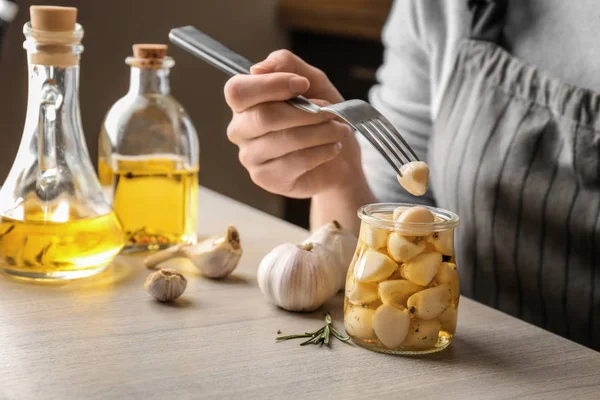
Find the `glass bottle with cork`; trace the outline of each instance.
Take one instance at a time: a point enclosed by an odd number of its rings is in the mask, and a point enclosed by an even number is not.
[[[107,113],[100,132],[98,169],[100,180],[107,197],[112,201],[114,209],[123,225],[127,238],[126,251],[156,250],[180,243],[196,243],[196,231],[199,155],[199,145],[195,129],[189,117],[181,105],[170,93],[169,82],[169,70],[174,66],[174,60],[167,56],[167,46],[162,44],[134,44],[133,55],[125,60],[131,68],[129,92],[116,102]]]
[[[24,25],[24,48],[28,51],[29,91],[26,119],[21,144],[9,174],[0,191],[0,270],[17,277],[40,280],[79,278],[92,275],[104,269],[120,251],[125,242],[120,224],[105,198],[89,157],[81,124],[78,95],[80,55],[84,49],[81,44],[83,29],[76,21],[77,9],[68,7],[34,6],[30,9],[31,21]]]

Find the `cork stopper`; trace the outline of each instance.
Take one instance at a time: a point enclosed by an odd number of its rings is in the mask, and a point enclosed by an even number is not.
[[[74,30],[77,18],[77,9],[73,7],[45,6],[31,6],[30,11],[31,25],[33,29],[52,32],[70,32]]]
[[[132,46],[133,50],[133,57],[128,58],[128,63],[132,66],[141,68],[154,69],[163,68],[163,63],[167,57],[168,46],[164,44],[135,44]]]
[[[133,44],[133,53],[135,58],[146,59],[162,59],[166,58],[168,46],[164,44]]]

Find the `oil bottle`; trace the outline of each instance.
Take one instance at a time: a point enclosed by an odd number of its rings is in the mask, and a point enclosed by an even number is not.
[[[81,44],[83,29],[76,21],[77,9],[68,7],[34,6],[30,8],[31,21],[24,25],[25,47],[28,55],[29,89],[26,119],[20,147],[8,176],[0,191],[0,270],[21,278],[43,280],[79,278],[92,275],[104,269],[124,246],[124,239],[121,225],[105,198],[89,157],[81,124],[78,93],[79,75],[79,61],[83,48]]]
[[[196,228],[199,160],[199,146],[195,128],[184,109],[170,93],[169,72],[175,61],[167,55],[167,46],[162,44],[134,44],[133,57],[129,57],[124,61],[131,67],[129,92],[111,107],[106,116],[100,131],[98,170],[101,184],[124,228],[127,241],[125,249],[129,251],[139,251],[154,250],[180,243],[194,243],[197,237]]]

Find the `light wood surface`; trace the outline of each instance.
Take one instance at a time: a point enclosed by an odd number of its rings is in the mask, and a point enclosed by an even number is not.
[[[287,28],[318,33],[326,33],[344,37],[348,37],[380,41],[382,29],[394,1],[390,0],[281,0],[279,14],[283,25]]]
[[[335,399],[339,398],[398,399],[598,399],[600,392],[600,354],[465,298],[461,302],[458,332],[454,343],[444,352],[422,358],[405,358],[374,353],[355,346],[335,341],[330,348],[300,347],[297,341],[274,343],[277,331],[287,334],[316,329],[322,325],[323,310],[310,314],[289,313],[268,304],[257,287],[255,276],[257,265],[264,254],[283,241],[300,242],[307,234],[302,230],[202,188],[200,196],[200,234],[208,235],[223,231],[229,222],[238,226],[244,248],[241,264],[231,277],[223,282],[198,277],[184,262],[178,263],[188,280],[188,287],[182,298],[173,305],[158,304],[144,291],[143,282],[148,273],[137,256],[122,256],[103,275],[78,282],[42,286],[23,283],[6,278],[0,279],[0,399],[186,399],[209,398],[266,399]],[[324,307],[331,312],[337,327],[342,329],[342,299],[339,295]]]

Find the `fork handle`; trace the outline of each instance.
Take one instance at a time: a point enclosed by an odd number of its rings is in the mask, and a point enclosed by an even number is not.
[[[171,42],[231,76],[242,74],[250,74],[250,69],[254,63],[225,46],[191,25],[172,29],[169,34],[169,38]],[[287,102],[297,108],[307,112],[314,113],[320,112],[320,107],[310,101],[302,96],[298,96],[287,101]]]

